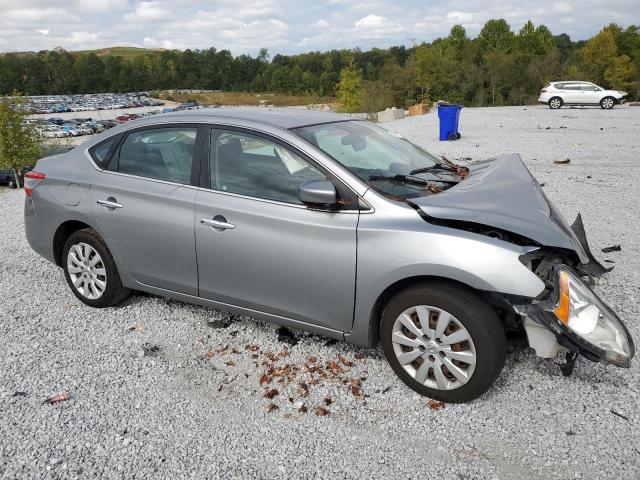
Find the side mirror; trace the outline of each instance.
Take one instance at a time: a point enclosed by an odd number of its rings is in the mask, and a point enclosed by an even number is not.
[[[335,205],[337,201],[336,189],[332,182],[328,180],[311,180],[313,181],[308,181],[299,186],[298,191],[298,198],[302,203],[313,206],[320,206]]]

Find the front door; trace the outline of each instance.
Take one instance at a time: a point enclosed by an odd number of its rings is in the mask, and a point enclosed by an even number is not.
[[[341,331],[349,331],[352,323],[355,291],[357,208],[331,212],[307,208],[297,198],[298,186],[307,181],[332,177],[301,153],[273,138],[255,135],[241,130],[213,130],[211,131],[209,156],[210,188],[200,188],[196,200],[195,225],[199,278],[199,295],[205,298]]]
[[[195,251],[194,220],[194,203],[197,189],[190,185],[197,174],[192,172],[199,128],[194,126],[136,129],[128,134],[110,161],[108,169],[98,174],[91,188],[92,208],[107,244],[135,280],[147,285],[197,296],[197,271]]]

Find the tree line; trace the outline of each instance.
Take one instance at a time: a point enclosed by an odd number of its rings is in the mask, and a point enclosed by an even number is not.
[[[233,56],[229,51],[212,48],[200,50],[168,50],[146,53],[127,58],[93,53],[72,53],[61,50],[0,54],[0,94],[18,93],[28,95],[85,93],[178,89],[201,89],[246,92],[274,92],[328,96],[338,95],[347,110],[378,111],[390,106],[405,107],[420,101],[445,100],[472,106],[528,104],[536,101],[540,89],[550,80],[567,79],[591,81],[608,88],[627,89],[635,99],[640,89],[640,28],[634,25],[624,28],[611,23],[587,41],[572,41],[567,34],[553,35],[547,27],[528,22],[516,33],[503,18],[487,21],[477,37],[471,39],[461,25],[454,26],[448,36],[410,47],[396,46],[385,49],[374,48],[368,51],[345,49],[270,57],[265,48],[255,57],[248,55]]]

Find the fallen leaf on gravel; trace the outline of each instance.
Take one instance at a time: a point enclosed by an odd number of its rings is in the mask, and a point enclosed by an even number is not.
[[[299,383],[298,394],[303,397],[307,397],[309,393],[309,388],[307,384],[303,382],[301,382]]]
[[[445,404],[443,402],[436,400],[430,399],[427,402],[427,404],[431,410],[439,410],[443,408]]]
[[[334,402],[333,401],[331,397],[328,396],[324,398],[324,401],[325,405],[329,406],[330,405]]]
[[[357,353],[354,357],[355,359],[360,360],[366,357],[365,356],[365,355],[361,353]]]
[[[270,399],[274,398],[275,396],[279,395],[279,392],[276,388],[268,390],[263,394],[263,397]]]
[[[364,399],[364,394],[361,389],[360,386],[356,385],[351,385],[350,390],[353,395],[358,399]]]
[[[332,362],[327,362],[326,367],[326,368],[331,370],[335,373],[342,371],[341,367],[334,361],[330,361]]]
[[[270,413],[271,413],[279,409],[279,408],[276,404],[272,403],[270,403],[267,407],[267,412]]]
[[[272,379],[273,378],[265,373],[260,376],[259,381],[260,385],[267,384],[271,383]]]
[[[340,355],[338,357],[341,363],[349,367],[353,367],[354,363],[350,361],[346,358]]]
[[[315,408],[314,411],[317,416],[325,416],[329,414],[329,410],[324,407],[320,406],[319,406]]]
[[[223,363],[228,366],[234,366],[237,364],[234,361],[230,360],[226,361]]]
[[[303,413],[307,413],[308,411],[308,409],[305,404],[303,404],[298,408],[298,412]]]
[[[317,358],[314,356],[312,356],[307,359],[307,361],[310,363],[315,363],[317,362]]]
[[[254,344],[248,344],[243,347],[247,350],[254,352],[255,352],[261,349],[260,348],[258,345]]]
[[[56,394],[52,394],[48,396],[46,400],[42,403],[56,404],[60,402],[65,401],[70,399],[70,395],[69,392],[65,391],[66,392],[61,392]]]
[[[207,357],[210,358],[212,358],[214,356],[214,352],[212,351],[208,351],[207,353]]]

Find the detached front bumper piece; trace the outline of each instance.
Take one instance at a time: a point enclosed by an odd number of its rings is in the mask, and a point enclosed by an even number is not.
[[[635,352],[635,346],[632,338],[623,322],[612,309],[597,296],[575,272],[565,265],[557,265],[552,272],[554,289],[547,298],[525,306],[515,308],[533,322],[545,327],[556,336],[558,344],[575,354],[579,354],[592,361],[607,363],[621,367],[629,367]]]

